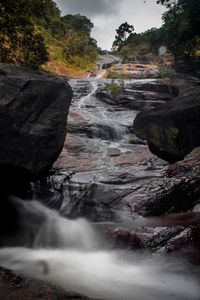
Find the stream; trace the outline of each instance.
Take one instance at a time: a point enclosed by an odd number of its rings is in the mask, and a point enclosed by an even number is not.
[[[22,237],[31,240],[31,247],[20,247],[4,248],[0,250],[0,261],[1,265],[17,271],[28,276],[43,280],[60,286],[67,290],[74,291],[95,299],[130,300],[144,299],[151,300],[157,299],[162,300],[172,299],[177,300],[195,300],[199,299],[199,274],[195,268],[185,264],[184,262],[172,256],[167,258],[154,257],[145,252],[132,252],[124,250],[115,250],[111,249],[97,229],[84,219],[72,220],[61,217],[56,211],[52,211],[36,201],[26,202],[15,198],[14,200],[18,206],[23,229],[29,223],[30,228],[28,237],[27,233]]]
[[[33,185],[34,201],[24,201],[12,197],[12,201],[17,208],[19,217],[18,234],[14,243],[8,247],[0,249],[0,264],[25,275],[52,283],[64,288],[87,296],[93,299],[124,300],[136,300],[140,299],[153,300],[199,300],[200,291],[199,284],[199,268],[190,264],[175,254],[164,256],[158,255],[164,244],[162,238],[165,228],[155,228],[149,227],[142,232],[144,240],[150,238],[155,241],[153,245],[154,252],[145,247],[122,247],[114,246],[108,233],[128,222],[134,231],[141,231],[142,225],[138,225],[137,221],[143,219],[138,208],[150,192],[154,193],[154,188],[161,177],[166,163],[152,155],[144,141],[138,139],[134,134],[132,128],[133,121],[139,109],[148,109],[158,104],[171,100],[173,92],[171,87],[158,88],[155,78],[145,78],[113,81],[97,78],[69,80],[74,92],[72,104],[68,118],[68,133],[62,153],[54,165],[53,171],[47,180]],[[122,97],[110,95],[108,89],[111,84],[119,84]],[[172,236],[180,233],[185,229],[177,227],[169,229]]]

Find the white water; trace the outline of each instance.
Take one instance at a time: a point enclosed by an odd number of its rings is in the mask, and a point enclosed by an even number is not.
[[[51,283],[61,286],[65,289],[80,293],[95,298],[118,300],[165,300],[169,299],[174,300],[199,300],[200,290],[198,282],[193,269],[174,259],[169,262],[162,259],[147,257],[147,255],[132,255],[125,251],[118,251],[102,249],[102,243],[100,235],[87,221],[82,219],[73,221],[65,219],[60,216],[55,212],[45,207],[36,201],[30,202],[23,202],[20,200],[15,200],[19,209],[19,213],[22,219],[30,222],[32,227],[36,228],[33,234],[33,243],[32,248],[5,248],[0,250],[0,264],[4,266],[15,270],[26,275],[44,280]],[[34,222],[39,223],[34,227]]]
[[[91,81],[91,92],[87,95],[83,97],[81,97],[80,102],[79,100],[78,107],[79,109],[83,108],[88,104],[90,104],[90,101],[92,96],[96,91],[98,88],[98,82],[96,81]]]

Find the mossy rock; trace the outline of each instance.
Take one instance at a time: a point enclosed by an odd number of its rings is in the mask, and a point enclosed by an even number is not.
[[[116,96],[120,95],[122,91],[122,87],[119,85],[115,83],[111,83],[111,84],[107,86],[107,91],[114,96]]]

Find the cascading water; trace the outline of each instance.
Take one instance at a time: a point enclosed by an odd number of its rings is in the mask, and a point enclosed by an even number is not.
[[[74,97],[68,121],[68,132],[69,140],[66,144],[71,147],[75,139],[75,147],[65,149],[68,161],[72,151],[72,165],[67,165],[57,177],[53,175],[50,191],[53,195],[52,199],[47,199],[47,203],[60,210],[61,215],[57,212],[47,208],[37,201],[22,201],[18,199],[12,199],[18,211],[19,223],[19,233],[15,240],[18,247],[0,249],[0,264],[31,277],[38,278],[62,287],[67,290],[71,290],[96,299],[119,300],[199,300],[199,275],[200,271],[198,267],[188,265],[174,257],[160,258],[145,251],[137,252],[125,250],[113,250],[112,245],[105,237],[104,231],[115,225],[121,226],[117,221],[127,220],[127,197],[137,197],[144,200],[144,189],[148,194],[149,185],[160,176],[164,165],[154,166],[151,160],[140,163],[141,159],[133,166],[133,160],[145,150],[145,146],[131,132],[132,122],[137,112],[124,106],[123,108],[100,101],[95,95],[100,85],[106,86],[103,79],[95,78],[89,78],[85,80],[70,80],[74,93]],[[132,100],[145,98],[141,90],[141,85],[150,84],[152,80],[134,80],[121,82]],[[82,216],[87,217],[93,224],[83,219],[70,220]],[[40,193],[40,197],[35,196],[35,198],[44,201]],[[118,205],[123,198],[122,205]],[[128,161],[125,159],[132,155]]]
[[[127,251],[122,251],[112,250],[107,247],[105,241],[103,243],[101,234],[85,220],[81,219],[75,221],[66,219],[62,217],[56,212],[45,207],[36,201],[30,202],[24,202],[18,199],[15,202],[19,210],[20,221],[31,217],[32,232],[28,232],[32,235],[32,245],[28,248],[23,247],[11,248],[5,248],[0,250],[0,261],[1,265],[15,270],[28,276],[41,279],[60,286],[67,290],[72,290],[96,299],[129,300],[134,300],[142,299],[153,300],[157,299],[162,300],[199,300],[199,286],[197,276],[195,269],[189,268],[187,274],[186,270],[187,266],[182,263],[178,263],[172,258],[168,261],[151,257],[146,254],[132,254]]]
[[[112,115],[108,110],[95,96],[95,94],[101,83],[99,80],[99,76],[98,78],[85,81],[85,86],[90,85],[90,91],[87,95],[81,96],[83,95],[79,91],[79,82],[75,81],[71,81],[71,84],[75,91],[75,98],[79,101],[75,101],[70,111],[78,112],[82,114],[81,115],[86,117],[91,125],[91,130],[95,138],[98,138],[112,141],[113,140],[122,140],[125,135],[130,133],[130,130],[128,128],[132,121],[133,115],[129,112],[128,120],[122,119],[120,115],[114,115],[113,111],[113,118],[111,117]],[[77,90],[79,93],[79,97],[77,94]]]

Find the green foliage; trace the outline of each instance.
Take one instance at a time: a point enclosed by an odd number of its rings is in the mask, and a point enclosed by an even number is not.
[[[49,59],[51,61],[59,61],[64,63],[68,63],[67,62],[64,56],[64,47],[63,42],[52,34],[52,32],[47,30],[43,27],[39,27],[38,29],[43,37],[45,41],[45,43],[48,47]]]
[[[108,79],[117,79],[115,80],[120,79],[130,79],[130,74],[126,73],[128,74],[121,74],[111,69],[108,69],[108,70],[105,77]]]
[[[126,58],[130,56],[136,56],[145,55],[149,53],[153,53],[157,55],[159,51],[160,46],[165,45],[165,30],[162,28],[159,29],[153,28],[149,30],[142,33],[137,34],[135,33],[130,34],[129,36],[124,43],[124,44],[118,52],[124,58]]]
[[[0,62],[9,62],[13,63],[17,62],[23,65],[31,66],[35,68],[47,61],[48,57],[43,37],[38,33],[36,33],[35,28],[32,17],[31,10],[31,0],[27,1],[23,0],[19,0],[13,3],[13,0],[1,0],[0,7],[0,29],[1,27],[0,35]]]
[[[121,79],[121,75],[118,73],[114,71],[109,69],[107,72],[106,77],[106,78],[111,79]]]
[[[62,39],[64,49],[63,54],[66,59],[69,63],[82,70],[85,69],[93,69],[95,63],[97,59],[98,54],[96,41],[90,37],[91,30],[93,26],[91,22],[87,17],[79,15],[67,15],[62,18],[65,28],[65,34]]]
[[[117,50],[119,51],[128,39],[133,34],[134,28],[131,24],[130,26],[127,22],[123,23],[122,23],[116,31],[117,35],[116,34],[115,39],[113,43],[112,48],[113,50]]]
[[[88,18],[79,14],[73,15],[68,14],[62,18],[65,30],[65,33],[62,39],[63,47],[63,54],[66,60],[77,68],[83,70],[89,69],[93,69],[98,55],[97,44],[95,40],[90,37],[91,31],[94,25]]]
[[[39,67],[48,61],[52,64],[58,63],[61,68],[72,64],[75,68],[84,69],[93,69],[98,54],[96,41],[90,37],[91,30],[94,26],[87,17],[79,15],[69,15],[61,17],[60,12],[56,4],[53,0],[20,0],[16,1],[10,0],[1,0],[0,5],[0,61],[14,63],[35,68]]]
[[[106,74],[106,78],[111,79],[122,79],[122,74],[121,76],[118,72],[112,71],[114,70],[109,69]]]
[[[155,54],[157,55],[159,52],[159,48],[162,46],[166,45],[166,31],[164,27],[162,27],[158,29],[157,28],[153,28],[144,32],[144,35],[146,39],[149,43],[151,47],[151,51]]]
[[[131,56],[140,56],[145,55],[150,53],[152,49],[151,50],[151,45],[147,42],[142,42],[139,44],[138,45],[133,43],[123,46],[119,52],[120,55],[125,59]]]
[[[75,15],[74,15],[69,14],[63,17],[62,16],[62,20],[64,24],[66,32],[67,31],[71,30],[74,31],[83,32],[89,36],[90,36],[91,31],[94,26],[92,22],[86,17],[79,14]]]
[[[119,85],[115,83],[111,83],[111,84],[107,86],[107,91],[112,94],[112,95],[117,96],[122,92],[122,87]]]
[[[91,53],[91,58],[93,58],[93,54],[94,48],[91,41],[89,36],[86,34],[82,32],[81,32],[71,31],[73,32],[69,32],[67,36],[63,39],[64,46],[65,48],[66,58],[70,60],[71,59],[75,56],[80,56],[80,57]],[[96,55],[95,58],[96,60]]]
[[[192,60],[196,59],[200,52],[200,0],[157,0],[158,3],[166,6],[167,12],[163,14],[163,26],[159,29],[153,28],[143,33],[137,34],[130,33],[126,38],[123,38],[123,28],[121,29],[122,39],[118,33],[113,44],[115,50],[117,49],[120,54],[125,58],[131,55],[142,55],[151,52],[158,55],[160,46],[167,46],[168,51],[172,53],[175,59],[175,62],[180,60],[186,62],[190,66]]]
[[[179,0],[175,1],[169,0],[158,0],[157,2],[162,4],[166,6],[168,10],[163,16],[164,26],[166,33],[166,43],[169,49],[175,57],[175,60],[183,59],[186,60],[190,60],[194,56],[195,56],[199,48],[200,32],[200,0]]]
[[[60,11],[57,6],[55,2],[51,0],[29,0],[32,14],[35,23],[39,25],[52,32],[53,34],[58,35],[62,35],[64,32],[64,25],[63,23],[60,15]]]
[[[45,63],[48,59],[48,54],[46,48],[46,47],[43,36],[40,34],[34,34],[34,39],[33,37],[28,35],[24,37],[24,45],[22,59],[21,61],[24,66],[27,66],[32,68],[36,68],[41,65]]]

